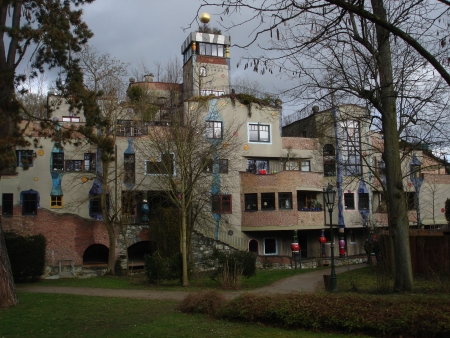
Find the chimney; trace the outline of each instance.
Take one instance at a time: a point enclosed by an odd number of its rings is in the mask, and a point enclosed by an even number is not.
[[[144,81],[147,82],[153,82],[154,75],[151,73],[147,75],[144,75]]]
[[[318,113],[319,111],[319,106],[316,105],[312,107],[313,114],[314,113]]]

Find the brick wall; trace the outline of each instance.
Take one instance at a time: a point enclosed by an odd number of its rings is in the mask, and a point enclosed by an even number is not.
[[[317,138],[313,138],[293,137],[282,137],[282,148],[284,149],[293,148],[291,149],[310,150],[317,150],[318,144],[317,145],[318,141]]]
[[[271,226],[295,226],[299,225],[306,226],[323,226],[324,223],[323,212],[299,212],[297,204],[297,188],[317,190],[322,187],[322,173],[294,171],[284,171],[276,174],[268,175],[257,175],[250,173],[241,173],[241,210],[245,210],[245,199],[244,194],[249,193],[259,193],[271,192],[275,193],[276,210],[261,211],[261,199],[258,195],[258,211],[246,212],[244,211],[242,215],[242,226],[252,227]],[[288,210],[278,210],[278,192],[292,192],[292,209]]]
[[[36,216],[21,216],[21,206],[16,206],[14,209],[14,216],[2,216],[2,227],[4,231],[14,231],[22,235],[32,235],[41,234],[45,236],[47,240],[47,251],[46,256],[47,264],[51,266],[57,266],[60,260],[73,260],[75,265],[81,265],[84,251],[92,244],[102,244],[109,248],[109,241],[107,232],[102,222],[85,219],[73,214],[57,214],[45,209],[39,209]]]

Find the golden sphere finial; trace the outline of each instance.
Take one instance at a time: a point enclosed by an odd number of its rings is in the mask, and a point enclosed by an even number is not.
[[[201,22],[205,24],[209,23],[210,19],[210,14],[205,12],[201,14],[200,14],[199,18]]]

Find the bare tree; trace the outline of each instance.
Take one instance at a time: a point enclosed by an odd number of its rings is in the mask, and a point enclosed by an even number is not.
[[[84,81],[87,87],[94,92],[98,92],[101,90],[103,95],[107,97],[114,96],[120,99],[125,99],[125,85],[124,78],[127,74],[127,64],[117,59],[106,53],[102,54],[94,47],[87,45],[79,52],[80,63],[84,76]]]
[[[299,83],[293,83],[292,93],[312,102],[328,97],[331,107],[343,101],[357,102],[373,107],[371,118],[384,136],[383,158],[386,164],[386,194],[388,201],[388,216],[394,250],[395,274],[394,290],[412,290],[412,272],[408,233],[408,222],[403,181],[405,174],[402,170],[399,137],[414,135],[416,145],[431,135],[430,130],[436,130],[436,118],[428,119],[424,118],[433,105],[446,108],[447,98],[443,93],[442,81],[430,81],[429,69],[424,68],[423,54],[403,36],[404,40],[400,41],[391,34],[388,25],[380,25],[381,21],[395,25],[404,31],[413,32],[422,46],[434,48],[433,41],[428,30],[436,32],[438,20],[446,10],[435,16],[429,2],[415,1],[385,2],[380,0],[360,1],[356,4],[371,15],[358,15],[324,1],[313,1],[300,5],[296,1],[265,2],[262,7],[249,1],[228,1],[217,3],[206,1],[205,5],[225,6],[222,15],[232,15],[240,11],[250,12],[259,23],[246,46],[260,41],[264,34],[270,35],[269,44],[261,45],[262,49],[272,52],[269,56],[256,57],[250,60],[253,70],[258,72],[267,69],[272,73],[279,69],[282,74],[289,74],[290,80],[299,79]],[[418,95],[418,88],[424,84],[432,90]],[[241,23],[233,22],[233,26],[242,29],[242,24],[254,21],[247,18]],[[440,109],[441,118],[446,116]],[[437,70],[440,65],[432,64]],[[280,53],[273,57],[273,51]]]
[[[231,197],[225,192],[220,190],[217,180],[220,180],[220,173],[228,169],[229,159],[234,157],[235,152],[238,142],[234,132],[240,127],[235,123],[229,123],[227,128],[223,129],[222,123],[216,122],[204,122],[209,110],[219,109],[215,99],[202,99],[204,100],[186,102],[184,113],[171,115],[165,125],[153,127],[147,139],[142,139],[139,148],[140,153],[146,158],[144,171],[146,174],[148,186],[153,189],[166,192],[173,204],[179,206],[181,222],[180,227],[180,251],[182,255],[183,267],[182,283],[184,287],[188,285],[188,267],[193,230],[201,230],[202,219],[210,226],[214,221],[209,207],[212,203],[213,212],[221,213],[220,209],[231,211]]]

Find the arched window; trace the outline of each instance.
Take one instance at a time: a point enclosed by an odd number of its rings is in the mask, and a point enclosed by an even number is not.
[[[205,67],[200,67],[200,75],[201,77],[205,77],[207,76],[207,72]]]
[[[336,174],[336,165],[335,150],[334,146],[330,144],[326,144],[323,148],[323,164],[324,176],[335,176]]]

